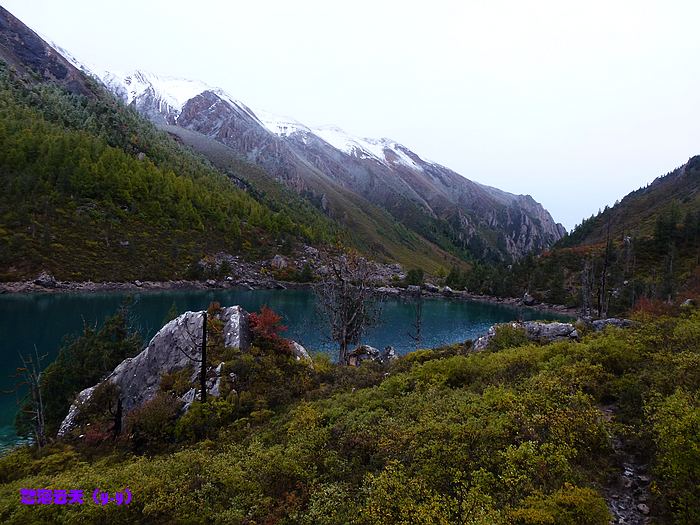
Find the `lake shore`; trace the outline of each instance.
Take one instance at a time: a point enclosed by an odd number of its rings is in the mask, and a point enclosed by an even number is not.
[[[184,290],[269,290],[300,289],[310,288],[312,284],[266,279],[249,281],[218,280],[195,281],[191,280],[149,281],[136,281],[120,282],[110,281],[100,282],[86,281],[82,282],[64,281],[52,281],[41,284],[31,280],[0,283],[0,294],[45,294],[68,293],[122,292],[127,291],[137,292]],[[448,293],[441,291],[431,291],[424,289],[420,292],[422,297],[483,302],[552,313],[573,317],[578,315],[577,309],[564,306],[542,303],[527,305],[519,298],[505,298],[483,295],[472,294],[466,291],[453,290]],[[416,293],[403,288],[392,288],[389,296],[412,298],[416,298]]]

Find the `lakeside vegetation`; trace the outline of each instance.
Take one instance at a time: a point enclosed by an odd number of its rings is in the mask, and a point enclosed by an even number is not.
[[[612,443],[616,439],[650,466],[654,481],[650,505],[658,523],[697,523],[700,467],[700,310],[689,308],[659,313],[648,309],[637,313],[635,327],[585,334],[580,342],[563,342],[546,345],[524,344],[517,334],[502,333],[496,350],[470,354],[468,344],[414,352],[386,366],[368,362],[358,368],[340,367],[317,355],[312,368],[291,358],[274,316],[256,327],[253,349],[245,354],[219,347],[226,369],[246,378],[245,387],[202,405],[197,403],[180,419],[172,392],[178,391],[178,377],[164,378],[160,397],[130,417],[126,433],[114,440],[108,412],[93,411],[93,426],[84,438],[54,443],[39,451],[24,447],[0,459],[0,518],[3,522],[124,523],[344,523],[367,524],[426,523],[607,524],[606,490],[619,476],[621,460]],[[70,507],[20,505],[17,491],[25,487],[116,491],[128,486],[135,498],[129,507],[86,505]]]

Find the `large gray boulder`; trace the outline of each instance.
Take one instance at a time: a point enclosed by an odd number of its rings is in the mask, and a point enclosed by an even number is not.
[[[479,351],[487,349],[491,341],[496,335],[498,328],[502,326],[508,326],[522,330],[528,340],[543,343],[565,340],[575,340],[579,337],[575,326],[570,323],[563,323],[559,322],[547,323],[535,321],[520,322],[504,323],[491,326],[486,335],[478,339],[473,346],[474,350]]]
[[[300,344],[295,341],[290,341],[290,347],[293,355],[297,361],[304,361],[312,366],[312,359],[305,348]]]
[[[81,392],[60,427],[58,435],[63,436],[72,429],[83,404],[89,401],[96,387],[106,382],[110,382],[117,386],[120,392],[124,414],[154,398],[159,389],[161,377],[164,373],[171,373],[193,365],[198,368],[196,361],[201,358],[203,311],[195,312],[188,311],[169,322],[154,336],[146,348],[136,356],[125,360],[102,382]],[[236,347],[246,352],[250,347],[251,337],[248,321],[248,313],[239,306],[222,308],[219,317],[224,324],[223,330],[224,344],[228,347]]]
[[[527,321],[522,324],[526,332],[528,339],[543,342],[551,342],[566,339],[574,339],[578,338],[578,334],[574,325],[570,323],[555,322],[547,323],[532,321]]]
[[[537,321],[528,321],[524,322],[516,322],[499,324],[491,326],[486,334],[478,339],[473,345],[473,349],[479,351],[487,349],[499,326],[509,326],[523,330],[528,340],[541,343],[546,343],[564,340],[577,340],[579,336],[578,332],[574,324],[557,322],[546,323]],[[633,326],[633,321],[626,319],[610,318],[606,319],[593,321],[588,325],[595,331],[601,331],[609,326],[621,328],[627,328]]]

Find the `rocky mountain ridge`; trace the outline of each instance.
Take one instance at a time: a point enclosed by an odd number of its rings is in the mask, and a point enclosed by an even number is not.
[[[198,86],[202,91],[182,104],[170,104],[170,100],[182,100],[182,85],[189,87],[199,85],[171,79],[167,81],[139,71],[121,78],[138,88],[129,92],[126,84],[115,84],[113,75],[102,77],[105,84],[117,95],[155,122],[175,125],[204,134],[233,149],[243,158],[260,166],[299,192],[310,192],[323,201],[324,191],[316,182],[324,179],[353,192],[390,212],[395,218],[425,235],[418,224],[411,224],[413,215],[418,212],[422,221],[438,221],[448,225],[454,244],[472,252],[477,257],[486,256],[495,259],[505,255],[515,258],[548,248],[565,234],[565,229],[554,221],[546,210],[529,195],[515,195],[472,181],[441,165],[424,159],[406,146],[387,138],[378,139],[355,137],[336,127],[309,127],[295,120],[252,109],[220,89]],[[145,79],[150,83],[145,89],[141,83]]]
[[[565,235],[565,229],[554,221],[549,213],[529,195],[514,195],[470,180],[439,164],[425,159],[404,145],[387,138],[374,139],[353,136],[334,126],[310,127],[294,119],[251,108],[221,89],[212,87],[202,82],[158,75],[138,70],[126,73],[118,73],[86,65],[52,42],[56,50],[64,54],[76,67],[98,79],[115,95],[157,124],[175,126],[199,133],[229,147],[241,159],[261,167],[278,180],[309,198],[330,215],[343,219],[343,204],[329,205],[328,185],[350,191],[391,214],[398,221],[432,242],[442,241],[479,259],[502,260],[516,259],[533,251],[537,252],[548,248]]]

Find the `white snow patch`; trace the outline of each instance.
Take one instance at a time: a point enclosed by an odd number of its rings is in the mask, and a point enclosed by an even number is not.
[[[363,158],[373,159],[389,167],[398,163],[416,170],[423,170],[404,150],[403,146],[389,138],[373,139],[354,136],[335,126],[324,126],[311,128],[290,117],[277,115],[263,110],[252,110],[242,102],[235,99],[222,89],[212,87],[201,81],[165,76],[139,70],[128,72],[109,71],[90,65],[78,59],[65,49],[44,36],[40,35],[47,43],[77,68],[101,81],[106,87],[119,96],[128,104],[149,91],[160,103],[160,110],[165,113],[173,112],[177,117],[188,101],[206,91],[211,91],[224,101],[243,111],[270,131],[281,137],[287,137],[295,133],[313,134],[347,155]],[[438,163],[421,159],[427,163],[439,166]],[[387,150],[394,154],[387,157]]]
[[[128,104],[151,89],[154,95],[158,97],[170,107],[177,112],[181,111],[186,102],[205,91],[215,90],[203,82],[179,78],[157,75],[150,72],[138,71],[125,73],[121,72],[104,72],[103,80],[108,87],[120,87],[124,89],[121,95],[126,97],[124,101]]]
[[[355,156],[359,158],[372,158],[388,166],[392,164],[402,164],[412,169],[421,170],[423,168],[402,150],[406,149],[397,142],[387,138],[376,139],[370,138],[362,138],[350,135],[340,128],[333,126],[321,126],[323,127],[312,128],[312,132],[339,150],[351,156]],[[387,156],[387,151],[391,151],[394,155]]]
[[[221,100],[235,108],[241,110],[253,119],[262,124],[255,114],[243,103],[235,99],[222,89],[213,87],[200,81],[161,75],[139,70],[126,73],[104,71],[102,77],[103,83],[113,92],[117,94],[128,104],[149,92],[153,96],[159,100],[161,112],[166,113],[173,112],[177,118],[187,102],[205,91],[209,91],[217,95]]]
[[[297,132],[311,133],[310,129],[295,119],[289,117],[277,115],[268,111],[260,110],[255,110],[255,114],[263,125],[270,131],[278,136],[285,137]]]

